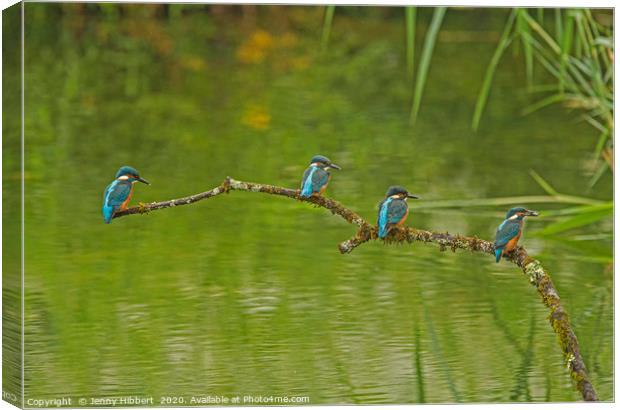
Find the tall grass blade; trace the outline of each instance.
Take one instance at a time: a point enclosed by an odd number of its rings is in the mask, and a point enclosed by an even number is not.
[[[407,72],[407,78],[409,82],[413,81],[414,73],[415,39],[416,11],[416,7],[409,7],[411,6],[405,8],[406,18],[406,50]]]
[[[598,24],[594,18],[590,9],[585,9],[585,16],[590,30],[593,38],[599,37],[600,33],[599,29]]]
[[[536,111],[549,105],[563,101],[565,98],[563,94],[554,94],[543,99],[535,103],[528,106],[522,111],[523,115],[526,115]]]
[[[591,125],[602,133],[607,133],[608,131],[606,127],[604,126],[590,115],[584,115],[583,118]]]
[[[559,82],[560,92],[564,91],[565,82],[566,74],[566,65],[568,60],[568,56],[570,52],[572,45],[573,39],[574,33],[573,35],[574,19],[570,15],[570,13],[565,13],[565,20],[563,29],[561,37],[561,54],[559,74]]]
[[[590,234],[580,235],[576,235],[568,236],[567,238],[568,240],[577,242],[578,241],[592,241],[611,240],[613,239],[613,235],[610,231],[609,233]]]
[[[535,56],[539,63],[551,74],[557,79],[560,75],[558,67],[559,67],[555,57],[549,54],[552,54],[542,46],[537,40],[530,36],[524,34],[523,36],[532,44],[535,50]],[[568,75],[566,79],[571,79],[571,85],[574,86],[574,82]]]
[[[331,33],[333,18],[335,10],[335,5],[328,5],[325,9],[324,21],[323,26],[321,42],[321,52],[324,53],[327,49],[329,38]]]
[[[611,38],[607,37],[598,37],[594,40],[594,44],[597,45],[604,46],[604,47],[612,49],[613,47],[613,42]]]
[[[528,89],[532,86],[533,80],[533,54],[532,45],[524,35],[527,35],[531,37],[531,32],[530,27],[523,15],[527,13],[527,10],[523,9],[517,9],[516,27],[517,33],[521,34],[521,42],[523,46],[526,70],[526,77]]]
[[[587,51],[588,51],[591,58],[595,61],[597,61],[597,51],[594,45],[594,41],[595,35],[592,30],[592,26],[590,24],[589,16],[590,14],[588,9],[584,9],[582,12],[582,24],[583,32],[585,35],[587,47]]]
[[[542,26],[541,26],[533,19],[526,13],[524,13],[523,16],[533,30],[539,34],[556,54],[560,54],[561,51],[558,45],[550,35],[546,32]]]
[[[574,36],[575,48],[575,55],[578,59],[582,57],[582,38],[579,34]],[[572,10],[570,13],[571,16],[575,26],[579,25],[579,11],[577,10]]]
[[[562,13],[561,9],[556,8],[554,11],[554,15],[555,21],[554,21],[556,33],[556,40],[559,40],[558,41],[563,38],[563,30]]]
[[[603,175],[604,175],[605,171],[609,169],[609,165],[606,161],[602,161],[596,171],[593,175],[588,184],[588,188],[591,189],[593,188]]]
[[[416,79],[413,100],[410,117],[410,124],[415,124],[419,110],[423,91],[427,77],[433,51],[437,36],[447,8],[445,7],[436,7],[429,28],[427,32],[422,51]]]
[[[416,210],[448,208],[467,208],[476,207],[499,206],[519,204],[523,205],[539,203],[560,203],[584,205],[598,205],[605,202],[590,198],[559,194],[554,196],[550,195],[517,196],[509,197],[483,198],[425,201],[414,206]]]
[[[579,41],[579,46],[580,44],[579,51],[577,56],[580,60],[585,52],[587,54],[588,43],[584,28],[583,22],[584,18],[583,12],[580,10],[575,10],[573,15],[574,17],[578,35],[576,37]]]
[[[572,260],[580,262],[594,263],[608,265],[613,263],[614,261],[613,257],[607,256],[584,256],[575,254],[568,257],[567,256],[567,260]],[[548,237],[551,238],[553,237]]]
[[[550,240],[571,248],[572,252],[567,255],[567,260],[583,261],[606,264],[613,263],[613,255],[612,248],[604,242],[613,240],[613,236],[611,233],[604,235],[598,234],[588,235],[572,235],[566,233],[557,236],[549,235],[544,238]]]
[[[553,83],[555,84],[536,84],[534,85],[528,90],[531,94],[555,91],[557,90],[557,84]]]
[[[598,158],[603,150],[609,136],[609,131],[606,129],[601,132],[597,144],[595,148],[594,155],[595,158]]]
[[[611,219],[613,216],[613,209],[605,209],[601,210],[579,214],[561,221],[546,226],[543,230],[535,232],[535,235],[540,236],[553,235],[577,228],[595,223],[607,218]]]
[[[548,195],[555,196],[559,195],[557,191],[543,178],[537,172],[532,169],[530,169],[529,173],[530,175],[539,185]]]
[[[613,210],[613,201],[609,201],[596,205],[589,205],[565,208],[557,210],[553,210],[545,211],[544,215],[540,216],[539,219],[551,218],[565,216],[605,211],[605,210],[609,211]]]
[[[478,96],[472,121],[472,128],[475,132],[478,128],[482,113],[485,107],[493,77],[501,56],[510,43],[510,35],[516,15],[514,9],[510,14],[501,36],[497,47],[487,68],[481,89]]]
[[[596,97],[596,94],[594,90],[583,76],[579,69],[584,69],[583,64],[577,59],[573,57],[569,57],[569,64],[567,65],[568,71],[576,80],[576,83],[580,85],[582,89],[582,91],[592,97]]]

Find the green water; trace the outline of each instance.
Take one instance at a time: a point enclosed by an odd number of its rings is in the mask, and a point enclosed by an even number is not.
[[[100,212],[102,193],[120,165],[134,165],[153,185],[136,187],[132,203],[171,199],[211,189],[229,175],[237,179],[296,187],[311,155],[324,153],[344,168],[332,178],[327,194],[374,221],[377,203],[390,184],[402,184],[426,200],[456,199],[545,194],[527,172],[533,168],[562,193],[611,199],[612,179],[608,174],[588,193],[585,165],[594,148],[597,132],[579,120],[579,113],[556,106],[522,117],[521,110],[538,97],[527,92],[522,55],[510,49],[499,66],[479,133],[469,130],[476,96],[506,15],[506,10],[449,10],[436,45],[416,127],[407,124],[413,86],[407,82],[402,9],[337,9],[327,53],[319,56],[322,8],[151,7],[81,6],[27,3],[26,8],[26,71],[25,394],[27,398],[151,396],[158,405],[162,396],[223,395],[271,395],[308,396],[311,404],[366,403],[569,401],[581,399],[569,379],[559,346],[538,294],[517,267],[481,254],[441,252],[433,245],[385,246],[375,241],[341,256],[336,245],[354,234],[355,228],[327,211],[284,198],[237,191],[189,206],[122,218],[105,225]],[[589,241],[582,245],[533,235],[549,222],[531,220],[521,241],[548,269],[570,317],[593,383],[601,399],[612,400],[613,315],[611,266],[592,257],[611,256],[611,241]],[[492,238],[506,208],[416,209],[415,202],[407,224],[420,228]],[[432,11],[418,12],[417,59]],[[543,212],[558,206],[547,204],[522,204]],[[16,183],[5,174],[6,190]]]

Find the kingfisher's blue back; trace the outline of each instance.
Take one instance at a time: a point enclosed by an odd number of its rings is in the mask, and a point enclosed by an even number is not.
[[[309,197],[316,193],[320,193],[322,188],[328,183],[330,173],[321,168],[313,165],[310,165],[305,171],[302,178],[301,192],[300,197]]]
[[[105,189],[104,194],[102,211],[106,225],[110,223],[114,214],[123,204],[126,201],[130,198],[134,184],[128,180],[122,180],[116,179]]]
[[[495,246],[495,250],[496,262],[500,261],[503,250],[510,240],[511,240],[518,236],[521,228],[521,220],[515,220],[507,219],[502,222],[498,228],[496,233]]]
[[[408,210],[408,206],[405,200],[389,197],[381,202],[378,216],[379,238],[385,238],[389,232],[390,228],[394,225],[402,221],[407,214]]]

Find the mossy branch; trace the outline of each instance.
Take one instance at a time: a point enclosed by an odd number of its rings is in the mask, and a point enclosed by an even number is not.
[[[504,258],[520,267],[541,296],[544,304],[550,311],[550,324],[558,337],[569,372],[584,400],[589,401],[598,401],[597,395],[589,379],[576,337],[571,327],[568,315],[561,304],[560,299],[551,279],[540,263],[529,256],[523,247],[519,247]],[[221,185],[208,191],[187,197],[167,201],[144,204],[117,212],[113,218],[129,215],[146,213],[155,210],[190,204],[235,190],[284,196],[289,198],[311,203],[324,208],[359,228],[355,236],[339,244],[340,253],[350,253],[357,247],[369,241],[378,239],[377,228],[366,221],[361,216],[332,199],[321,197],[301,198],[299,190],[270,185],[237,181],[228,177]],[[433,232],[406,227],[392,229],[384,243],[404,243],[421,242],[438,244],[441,251],[449,249],[454,252],[459,249],[493,255],[495,248],[493,243],[476,237],[468,237],[446,233]]]
[[[300,190],[285,188],[271,185],[237,181],[228,176],[221,185],[208,191],[182,198],[159,202],[148,203],[118,211],[114,214],[113,218],[117,218],[128,215],[137,214],[143,214],[156,210],[179,206],[186,205],[226,193],[233,190],[252,192],[259,192],[274,195],[279,195],[302,201],[311,203],[329,210],[334,214],[339,215],[348,222],[362,228],[371,227],[361,216],[347,208],[338,202],[332,199],[323,197],[314,197],[305,198],[300,196]]]

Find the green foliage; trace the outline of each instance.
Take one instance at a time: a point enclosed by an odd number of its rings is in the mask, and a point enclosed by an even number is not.
[[[548,225],[542,230],[537,232],[538,235],[555,235],[573,229],[593,224],[612,217],[613,215],[613,202],[609,202],[601,205],[581,207],[577,209],[572,209],[573,215]]]
[[[433,51],[441,24],[446,11],[446,7],[439,7],[435,9],[425,40],[421,55],[421,58],[415,83],[412,107],[410,117],[411,124],[415,123],[419,111],[422,95],[428,72]]]
[[[332,26],[335,7],[334,5],[328,5],[325,9],[324,21],[323,26],[321,41],[321,51],[324,52],[326,51],[329,40],[330,35]]]
[[[493,74],[503,52],[512,38],[519,38],[523,47],[528,86],[532,85],[534,74],[534,60],[557,81],[552,88],[547,88],[549,94],[524,109],[524,115],[557,103],[561,103],[570,108],[577,108],[585,111],[583,118],[601,132],[595,154],[600,159],[588,186],[593,187],[606,170],[610,169],[613,144],[613,54],[612,28],[597,21],[590,9],[556,9],[554,16],[555,31],[541,17],[537,20],[532,17],[530,9],[515,9],[508,20],[495,53],[489,64],[478,98],[472,124],[474,131],[478,128],[482,112],[487,101]],[[513,25],[515,15],[517,23]]]
[[[416,7],[405,7],[406,19],[406,41],[407,45],[406,49],[407,73],[407,77],[409,81],[412,81],[414,76],[414,63],[415,49]]]
[[[477,131],[482,114],[487,101],[490,90],[493,77],[500,59],[506,49],[510,43],[511,39],[510,34],[515,20],[516,12],[514,11],[510,13],[510,14],[507,22],[496,49],[485,74],[482,86],[477,99],[474,114],[472,121],[472,129]]]
[[[541,217],[560,217],[558,221],[548,225],[542,230],[534,233],[541,236],[556,235],[573,229],[595,224],[604,220],[608,220],[613,217],[613,201],[577,207],[567,208],[555,211],[547,212]],[[560,195],[552,186],[537,173],[533,169],[529,172],[533,178],[545,192],[552,196]]]
[[[422,209],[460,208],[496,206],[505,206],[515,204],[533,204],[538,203],[561,204],[568,204],[597,205],[601,202],[590,198],[558,194],[556,195],[535,195],[521,196],[486,198],[463,199],[449,200],[425,201],[415,205],[415,209]]]
[[[528,87],[532,86],[534,75],[534,58],[556,82],[553,86],[544,88],[549,94],[523,109],[523,113],[528,114],[553,104],[561,103],[570,108],[584,110],[583,119],[600,132],[594,153],[598,160],[588,185],[591,189],[606,171],[611,169],[613,146],[613,52],[612,29],[597,22],[590,9],[556,9],[554,15],[555,31],[551,31],[541,16],[536,20],[530,15],[531,9],[515,9],[511,14],[487,70],[478,98],[471,128],[477,131],[483,110],[488,98],[492,78],[500,58],[512,38],[519,38],[523,47]],[[571,209],[572,216],[553,223],[537,233],[541,235],[556,235],[572,229],[599,223],[612,217],[614,205],[610,202],[601,205]],[[531,170],[531,175],[546,193],[555,198],[559,194],[537,173]],[[512,24],[516,15],[516,24]]]

